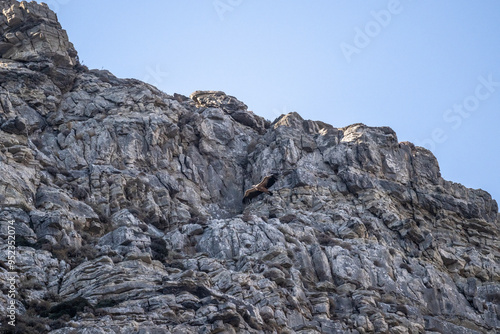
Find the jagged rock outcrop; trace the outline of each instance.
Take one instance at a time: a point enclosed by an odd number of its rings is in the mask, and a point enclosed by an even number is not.
[[[61,27],[55,14],[43,3],[39,5],[34,2],[7,0],[2,0],[0,3],[3,15],[0,15],[0,32],[2,36],[0,43],[0,57],[5,60],[12,60],[16,62],[28,63],[27,68],[49,75],[56,86],[63,90],[70,86],[76,74],[72,70],[78,63],[77,54],[65,31]]]
[[[437,161],[430,151],[399,140],[389,127],[371,127],[359,123],[340,129],[318,121],[303,120],[297,113],[284,114],[271,123],[247,110],[246,104],[219,91],[197,91],[188,98],[178,94],[168,95],[141,81],[117,78],[107,71],[89,70],[79,64],[76,52],[51,11],[43,4],[0,0],[3,14],[0,18],[0,215],[2,234],[0,239],[1,313],[6,315],[7,222],[15,221],[17,247],[18,325],[42,333],[463,333],[495,333],[500,330],[500,224],[497,204],[486,191],[469,189],[441,178]],[[243,191],[272,171],[280,175],[271,196],[261,196],[245,207],[241,202]],[[10,330],[2,318],[2,329]]]

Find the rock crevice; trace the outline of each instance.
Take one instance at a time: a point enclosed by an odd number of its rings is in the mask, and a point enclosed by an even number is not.
[[[139,80],[117,78],[107,71],[90,70],[79,64],[76,52],[53,12],[43,4],[2,0],[0,4],[0,189],[0,277],[7,282],[7,222],[14,222],[16,229],[19,326],[41,333],[301,333],[497,333],[500,329],[500,225],[497,202],[485,191],[470,189],[441,178],[438,162],[429,150],[400,141],[389,127],[372,127],[359,123],[341,129],[319,121],[305,120],[295,111],[270,122],[249,111],[245,103],[220,91],[196,91],[189,97],[166,94]],[[279,179],[271,188],[273,196],[263,194],[244,207],[242,201],[243,191],[270,173],[278,173]],[[6,315],[6,284],[2,283],[0,310]]]

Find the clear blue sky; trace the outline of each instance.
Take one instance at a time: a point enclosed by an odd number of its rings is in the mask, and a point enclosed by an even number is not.
[[[360,122],[373,126],[389,126],[397,132],[400,141],[409,141],[431,149],[438,159],[444,178],[474,188],[481,188],[490,192],[495,199],[500,200],[500,156],[499,152],[500,94],[500,0],[471,1],[467,0],[392,0],[380,1],[340,0],[297,1],[283,0],[237,0],[159,1],[48,0],[78,51],[81,61],[90,68],[106,69],[121,77],[132,77],[152,83],[170,95],[175,92],[187,95],[196,90],[221,90],[242,100],[256,113],[272,121],[282,113],[297,111],[305,118],[324,121],[338,127]]]

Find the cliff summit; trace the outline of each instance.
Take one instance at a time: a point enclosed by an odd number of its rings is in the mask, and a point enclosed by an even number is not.
[[[341,129],[319,121],[305,120],[294,112],[270,122],[252,112],[237,98],[220,91],[196,91],[188,97],[179,94],[169,95],[139,80],[117,78],[107,71],[90,70],[80,64],[76,52],[54,14],[44,3],[2,0],[0,20],[0,267],[1,286],[0,297],[1,330],[6,333],[312,333],[380,333],[403,334],[431,333],[492,334],[500,331],[500,222],[497,203],[486,191],[469,189],[441,178],[438,162],[430,151],[398,140],[393,129],[356,124]],[[262,194],[243,205],[243,192],[273,173],[278,175],[270,195]],[[9,261],[9,235],[15,235],[15,267]],[[12,299],[16,310],[15,327],[9,324],[9,308]],[[15,282],[15,299],[9,295],[11,282]]]

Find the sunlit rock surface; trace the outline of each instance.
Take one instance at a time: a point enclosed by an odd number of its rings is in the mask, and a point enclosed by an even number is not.
[[[497,333],[500,329],[500,230],[497,204],[486,191],[469,189],[441,178],[438,163],[430,151],[399,140],[392,129],[355,124],[342,129],[317,121],[304,120],[294,112],[270,122],[257,115],[236,98],[219,91],[197,91],[189,97],[166,94],[138,80],[119,79],[106,71],[90,70],[79,64],[76,52],[53,12],[44,4],[0,0],[0,57],[0,235],[1,315],[7,314],[7,223],[14,220],[17,241],[18,327],[40,333],[220,333]],[[246,207],[241,203],[243,191],[270,173],[279,173],[279,181],[272,186],[273,196],[263,194]],[[10,328],[2,318],[2,331]]]

